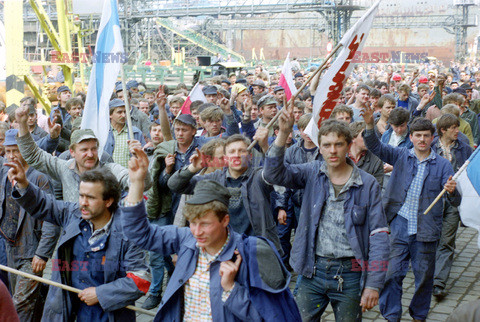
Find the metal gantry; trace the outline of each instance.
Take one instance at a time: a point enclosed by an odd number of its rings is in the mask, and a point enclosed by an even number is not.
[[[125,49],[130,55],[130,62],[136,62],[147,59],[171,59],[171,48],[185,47],[186,53],[205,54],[209,51],[197,45],[202,41],[195,42],[187,41],[177,31],[163,27],[157,28],[157,22],[159,18],[164,19],[182,20],[180,24],[185,24],[185,20],[190,21],[193,28],[198,34],[195,38],[208,37],[215,41],[217,49],[223,44],[221,40],[223,34],[228,34],[234,27],[239,30],[250,29],[250,23],[239,25],[237,21],[262,18],[265,22],[262,27],[270,25],[271,20],[276,14],[285,13],[313,12],[317,14],[316,22],[306,28],[303,22],[295,23],[292,19],[288,25],[282,26],[281,22],[275,23],[279,28],[306,29],[328,32],[331,39],[338,40],[349,25],[351,15],[356,10],[365,9],[362,5],[369,2],[368,0],[235,0],[185,0],[181,1],[167,0],[119,0],[119,10]],[[31,54],[38,54],[39,46],[48,53],[50,49],[55,49],[52,43],[44,37],[40,40],[37,35],[42,33],[46,36],[45,30],[37,28],[45,22],[39,23],[38,15],[28,6],[25,11],[24,20],[25,26],[31,26],[26,33],[26,45],[25,52]],[[95,31],[99,23],[99,14],[80,17],[81,29],[91,31],[83,40],[85,46],[94,46],[96,37]],[[59,20],[55,5],[57,0],[44,0],[42,2],[50,20],[56,25]],[[215,29],[216,20],[229,21],[233,26],[226,26],[221,30]],[[226,51],[219,51],[221,55]]]
[[[456,38],[455,54],[455,58],[458,60],[465,58],[468,54],[467,33],[469,28],[478,26],[478,21],[472,19],[470,15],[470,8],[476,5],[478,5],[478,1],[472,0],[454,0],[454,4],[457,10],[457,19],[454,25],[454,30]]]
[[[367,8],[375,1],[371,0],[180,0],[118,0],[125,49],[129,56],[130,63],[137,63],[147,60],[170,60],[182,47],[187,57],[209,54],[236,55],[228,52],[232,48],[234,43],[232,30],[238,30],[242,36],[242,30],[310,30],[312,34],[320,32],[327,33],[329,39],[336,43],[356,19],[362,15],[360,11]],[[43,58],[49,60],[49,52],[60,46],[67,52],[93,49],[100,18],[99,14],[80,16],[75,24],[66,24],[65,18],[71,19],[76,18],[72,11],[71,0],[30,0],[24,2],[23,18],[24,24],[24,54]],[[476,21],[471,17],[472,7],[478,1],[470,0],[453,0],[458,11],[445,14],[437,14],[425,16],[405,15],[378,15],[374,21],[373,28],[391,29],[396,28],[442,28],[456,35],[456,57],[464,56],[467,51],[466,40],[468,28],[476,25]],[[159,19],[171,22],[175,29],[158,24]],[[43,15],[49,19],[39,19],[39,14],[32,4],[43,10]],[[59,18],[57,5],[67,4]],[[284,13],[292,14],[303,13],[300,19]],[[185,37],[185,30],[181,26],[188,27],[188,37]],[[65,37],[70,36],[71,42],[69,47]],[[212,41],[209,46],[205,37]],[[58,30],[59,35],[55,35],[54,30]],[[242,43],[242,38],[235,40]]]

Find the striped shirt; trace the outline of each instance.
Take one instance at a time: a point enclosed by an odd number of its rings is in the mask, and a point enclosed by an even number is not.
[[[184,321],[212,321],[210,297],[210,266],[218,257],[222,252],[229,241],[230,237],[230,233],[228,233],[227,240],[220,250],[213,256],[208,254],[204,249],[200,248],[196,269],[194,273],[185,284],[184,293]],[[220,305],[217,302],[216,305]]]
[[[417,172],[414,177],[407,192],[404,204],[397,214],[408,220],[408,224],[407,229],[408,235],[413,235],[417,233],[417,225],[419,202],[420,197],[425,177],[425,172],[427,163],[431,159],[435,159],[435,153],[431,150],[430,154],[427,158],[422,161],[417,159]],[[411,148],[410,153],[416,156],[413,148]]]

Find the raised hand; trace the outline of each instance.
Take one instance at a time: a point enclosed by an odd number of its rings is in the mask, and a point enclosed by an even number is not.
[[[231,115],[232,113],[232,111],[230,107],[230,101],[226,98],[225,97],[219,100],[219,105],[222,110],[223,111],[225,115]]]
[[[25,169],[24,169],[22,165],[17,159],[14,160],[10,162],[4,163],[4,165],[10,167],[10,168],[7,174],[8,178],[12,185],[12,186],[16,184],[19,188],[23,189],[27,188],[29,183],[26,177]]]
[[[431,94],[425,94],[420,101],[417,107],[417,110],[423,110],[427,105],[429,103],[432,101],[436,94],[435,90],[434,92],[433,90]]]
[[[238,95],[238,88],[239,87],[235,86],[233,88],[232,86],[231,94],[231,98],[234,102],[235,101]]]
[[[243,105],[243,109],[246,115],[250,115],[251,114],[252,102],[252,98],[250,95],[244,100]]]
[[[293,101],[288,104],[287,105],[286,100],[284,100],[284,107],[281,112],[278,121],[279,128],[280,132],[281,132],[288,135],[292,132],[294,123],[295,121],[293,111]]]
[[[436,92],[435,91],[431,91],[433,92],[429,94],[425,94],[422,98],[421,101],[421,105],[422,103],[426,105],[427,104],[433,100],[436,94]]]
[[[28,118],[29,113],[27,104],[26,106],[21,107],[23,106],[18,107],[15,111],[15,119],[19,124],[23,123],[26,125]]]
[[[57,121],[59,117],[58,115],[55,115],[53,122],[49,117],[47,121],[48,123],[49,133],[51,138],[54,139],[58,138],[60,135],[62,127],[61,124],[57,123]]]
[[[253,139],[257,141],[262,150],[265,154],[269,147],[268,143],[268,139],[269,129],[264,127],[259,127],[256,131],[255,135],[254,135]]]
[[[128,163],[129,176],[130,182],[141,182],[143,183],[145,179],[148,172],[148,168],[149,162],[148,157],[141,147],[136,146],[138,145],[133,144],[130,150],[133,156],[130,159]]]
[[[160,85],[158,91],[156,95],[156,102],[159,108],[164,108],[166,104],[167,100],[167,99],[166,95],[164,91],[165,85]]]
[[[132,139],[134,140],[129,140],[127,141],[130,153],[133,154],[135,154],[135,151],[138,149],[142,149],[142,147],[141,143],[137,140]]]
[[[370,104],[366,104],[365,106],[360,113],[362,115],[367,127],[367,129],[370,129],[374,127],[374,116],[373,118],[374,111]]]
[[[198,172],[207,166],[206,163],[206,159],[204,154],[200,152],[200,151],[197,147],[196,152],[196,154],[193,154],[190,158],[190,165],[188,166],[188,170],[193,173],[197,173]]]

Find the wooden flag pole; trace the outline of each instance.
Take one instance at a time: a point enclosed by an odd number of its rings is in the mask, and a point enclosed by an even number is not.
[[[130,106],[126,85],[125,78],[124,66],[125,65],[121,64],[121,76],[122,86],[126,111],[126,115],[128,131],[129,136],[130,140],[134,140],[133,128],[131,119]]]
[[[322,64],[317,68],[308,80],[304,82],[302,86],[298,89],[296,94],[292,95],[292,96],[287,103],[287,105],[294,101],[296,98],[307,85],[313,80],[315,76],[322,72],[324,70],[325,70],[329,61],[338,50],[342,47],[342,43],[339,43],[326,58]],[[281,109],[275,116],[266,126],[267,129],[270,129],[273,125],[278,119],[280,115]],[[247,150],[249,151],[256,145],[257,141],[258,140],[254,140],[250,145]],[[286,107],[284,106],[283,105],[282,109]]]
[[[39,282],[58,287],[64,290],[76,293],[80,293],[82,290],[66,285],[47,279],[31,274],[14,269],[4,265],[0,265],[0,269],[5,271],[31,279],[35,280]],[[141,308],[129,305],[125,308],[144,314],[152,316],[157,315],[153,312],[151,312]]]
[[[440,193],[425,211],[424,214],[425,216],[433,207],[441,198],[445,193],[446,191],[444,188]],[[455,174],[452,179],[452,180],[456,181],[460,175],[466,168],[470,162],[470,160],[467,160],[462,166]]]

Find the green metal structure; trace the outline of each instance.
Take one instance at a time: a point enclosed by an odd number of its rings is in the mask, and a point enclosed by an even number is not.
[[[180,27],[175,24],[172,20],[168,19],[156,19],[156,23],[162,27],[172,32],[194,44],[215,55],[221,54],[224,58],[229,56],[233,59],[238,61],[242,63],[246,62],[245,58],[240,54],[213,40],[188,28]]]

